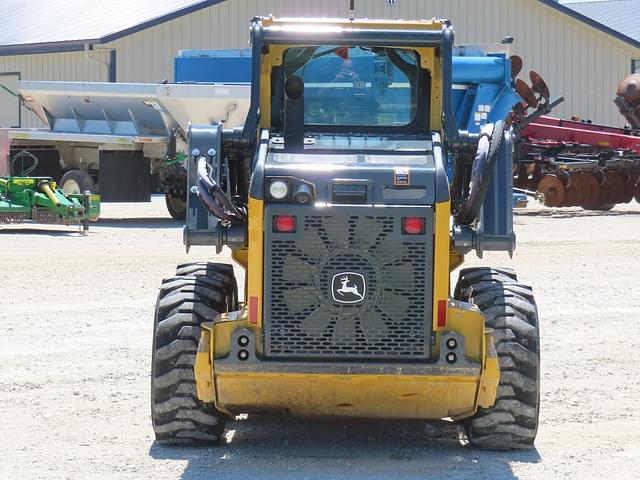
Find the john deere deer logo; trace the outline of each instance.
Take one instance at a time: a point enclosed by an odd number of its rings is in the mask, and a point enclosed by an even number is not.
[[[332,294],[333,300],[339,303],[343,303],[350,304],[362,302],[364,300],[366,292],[366,284],[364,276],[362,274],[354,272],[341,272],[334,275],[332,279]]]

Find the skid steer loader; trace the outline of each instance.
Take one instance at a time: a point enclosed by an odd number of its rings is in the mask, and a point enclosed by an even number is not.
[[[486,90],[474,87],[475,75],[502,85],[492,92],[511,105],[518,100],[512,82],[509,57],[454,50],[454,31],[448,20],[402,21],[281,19],[256,17],[251,24],[252,60],[251,104],[244,126],[192,125],[189,134],[187,217],[184,233],[185,246],[210,245],[219,253],[225,245],[245,271],[242,303],[232,265],[204,262],[179,265],[174,276],[163,281],[156,306],[152,369],[152,422],[158,442],[216,442],[223,433],[226,419],[241,413],[291,414],[300,416],[423,420],[448,418],[462,422],[472,445],[493,450],[532,447],[537,432],[539,403],[539,337],[536,305],[530,288],[520,283],[512,269],[462,268],[456,286],[450,286],[450,275],[470,252],[501,251],[512,253],[516,244],[512,226],[512,131],[500,102],[482,100]],[[462,57],[455,84],[452,74],[453,53]]]

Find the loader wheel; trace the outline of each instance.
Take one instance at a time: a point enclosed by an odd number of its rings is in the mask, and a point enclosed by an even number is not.
[[[468,289],[475,284],[482,282],[492,281],[495,282],[508,282],[510,281],[517,282],[517,275],[513,269],[503,268],[477,267],[462,269],[459,274],[459,278],[454,291],[454,298],[461,299],[462,291]]]
[[[92,193],[96,193],[96,188],[95,183],[89,173],[83,170],[77,169],[65,172],[60,182],[60,187],[65,194],[81,194],[89,190]]]
[[[235,276],[233,266],[229,264],[225,264],[208,262],[190,262],[181,264],[176,267],[176,276],[203,276],[211,278],[216,278],[221,277],[225,279],[225,286],[230,297],[229,302],[229,311],[239,310],[238,290]]]
[[[151,382],[151,408],[153,428],[158,441],[169,443],[210,443],[218,441],[224,430],[226,417],[211,404],[203,403],[197,398],[194,371],[195,357],[200,336],[200,323],[214,320],[218,313],[227,311],[235,295],[229,285],[236,284],[232,274],[219,273],[206,276],[178,276],[164,280],[156,303]]]
[[[167,209],[171,217],[175,220],[184,221],[186,218],[186,214],[187,206],[185,198],[182,196],[178,196],[171,194],[167,193],[165,196],[165,201]]]
[[[537,309],[531,288],[518,283],[514,272],[506,269],[470,268],[461,270],[455,296],[460,300],[477,305],[484,314],[487,327],[494,328],[496,345],[500,368],[500,378],[495,405],[487,409],[479,409],[476,415],[465,421],[471,445],[481,448],[500,450],[532,448],[537,432],[539,415],[540,383],[539,329]]]

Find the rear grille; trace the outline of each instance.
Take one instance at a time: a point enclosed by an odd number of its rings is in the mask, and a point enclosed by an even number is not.
[[[426,359],[429,355],[431,326],[432,231],[409,242],[409,237],[399,235],[401,216],[416,215],[416,208],[375,209],[376,214],[381,210],[386,214],[392,210],[394,215],[353,215],[355,208],[332,208],[332,216],[298,215],[298,231],[296,235],[266,233],[266,250],[265,319],[265,352],[268,357],[279,358],[301,357],[314,358]],[[370,207],[360,207],[369,214],[375,210]],[[426,209],[431,216],[431,209],[424,208],[419,210],[423,217]],[[432,216],[426,223],[432,225]]]

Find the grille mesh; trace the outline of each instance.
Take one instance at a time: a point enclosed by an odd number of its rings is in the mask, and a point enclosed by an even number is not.
[[[405,237],[398,237],[400,216],[310,216],[298,217],[300,231],[296,236],[268,235],[266,275],[269,301],[265,313],[265,354],[275,358],[300,357],[394,359],[428,359],[431,316],[430,310],[431,280],[430,248],[424,237],[414,242],[407,242]],[[332,297],[332,278],[342,272],[358,272],[366,278],[366,292],[364,300],[356,304],[337,304]]]

